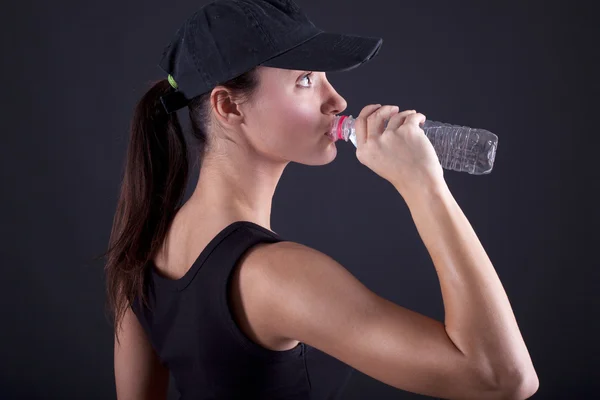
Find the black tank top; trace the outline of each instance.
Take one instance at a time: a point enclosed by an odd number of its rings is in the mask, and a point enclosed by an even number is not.
[[[169,369],[182,400],[219,399],[339,399],[354,369],[342,362],[315,348],[303,343],[290,350],[276,351],[264,348],[247,337],[237,325],[229,308],[228,295],[231,274],[240,257],[252,246],[262,242],[271,243],[284,241],[280,236],[261,226],[248,221],[237,221],[224,228],[205,248],[188,271],[181,279],[173,280],[159,276],[151,261],[148,267],[144,287],[148,295],[149,309],[142,306],[137,297],[131,306],[164,366]]]

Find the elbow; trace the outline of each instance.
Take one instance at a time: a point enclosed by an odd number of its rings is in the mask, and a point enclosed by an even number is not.
[[[526,379],[521,380],[521,383],[517,386],[516,393],[514,399],[527,399],[531,397],[538,391],[539,387],[539,380],[537,375],[534,370],[531,375]]]
[[[539,387],[539,380],[537,375],[534,370],[533,372],[527,375],[522,375],[519,379],[513,380],[514,384],[507,389],[503,391],[502,399],[511,400],[523,400],[527,399],[531,397],[538,391]]]

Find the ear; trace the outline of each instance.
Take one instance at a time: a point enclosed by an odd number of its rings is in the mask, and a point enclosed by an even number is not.
[[[230,90],[222,86],[217,86],[211,91],[210,101],[214,116],[217,122],[222,125],[232,125],[237,124],[242,120],[243,115]]]

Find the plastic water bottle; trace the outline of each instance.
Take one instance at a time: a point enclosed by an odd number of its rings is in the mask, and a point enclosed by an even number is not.
[[[498,141],[498,137],[494,134],[485,130],[427,120],[421,126],[425,134],[432,143],[442,167],[446,169],[478,175],[490,173],[493,167]],[[354,124],[355,120],[352,116],[335,116],[330,134],[334,140],[349,140],[357,147]]]

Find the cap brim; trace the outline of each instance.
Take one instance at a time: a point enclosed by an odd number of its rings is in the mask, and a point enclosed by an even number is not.
[[[348,71],[357,67],[373,58],[379,52],[384,39],[351,35],[322,32],[309,40],[297,46],[262,63],[264,66],[287,69],[332,72]]]

